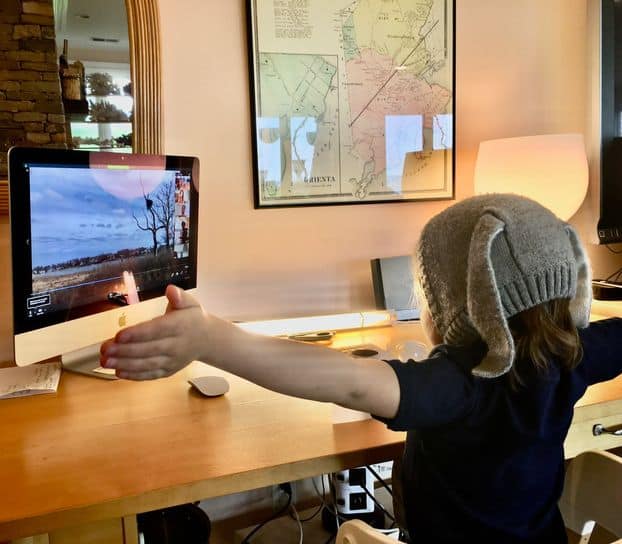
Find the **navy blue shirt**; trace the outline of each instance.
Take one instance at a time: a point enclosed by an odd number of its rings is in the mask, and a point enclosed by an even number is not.
[[[404,510],[413,543],[545,543],[550,544],[566,542],[565,530],[557,505],[564,482],[564,459],[563,446],[573,415],[574,406],[589,385],[614,378],[622,372],[622,319],[609,319],[593,323],[580,332],[584,353],[582,360],[573,371],[566,371],[553,361],[548,372],[524,377],[525,385],[512,388],[508,374],[492,380],[472,376],[471,369],[479,363],[484,353],[484,347],[465,349],[445,345],[437,347],[426,361],[414,362],[387,361],[398,377],[401,394],[398,412],[393,419],[380,419],[395,431],[408,431],[403,466]]]

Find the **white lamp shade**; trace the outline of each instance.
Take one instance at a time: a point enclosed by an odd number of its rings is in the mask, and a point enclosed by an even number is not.
[[[588,187],[588,164],[582,134],[554,134],[481,141],[476,164],[474,184],[476,194],[497,193],[513,193],[528,197],[547,207],[563,220],[568,220],[578,210],[586,195]]]

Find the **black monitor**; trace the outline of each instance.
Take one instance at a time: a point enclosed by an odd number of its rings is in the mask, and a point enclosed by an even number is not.
[[[589,6],[598,12],[591,17],[598,21],[598,46],[593,49],[598,52],[598,57],[592,61],[598,67],[592,77],[598,82],[599,90],[593,98],[597,103],[598,120],[600,124],[597,136],[600,150],[600,214],[597,230],[599,242],[605,244],[622,242],[622,66],[622,4],[617,0],[592,0]],[[594,118],[589,121],[594,124]]]

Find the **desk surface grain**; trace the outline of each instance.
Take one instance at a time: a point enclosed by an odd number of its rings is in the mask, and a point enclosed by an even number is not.
[[[197,362],[169,378],[147,382],[109,381],[63,372],[57,393],[0,401],[0,541],[94,520],[111,518],[254,488],[393,458],[401,452],[404,434],[389,431],[382,423],[370,420],[333,425],[331,405],[284,396]],[[335,347],[373,343],[384,349],[401,338],[421,337],[416,329],[405,327],[390,331],[379,329],[364,333],[342,333],[335,341]],[[188,378],[204,374],[225,375],[232,386],[225,396],[210,399],[199,395],[187,383]]]
[[[332,405],[283,396],[208,366],[196,362],[174,376],[151,382],[107,381],[63,372],[57,393],[0,401],[0,541],[98,520],[115,518],[173,505],[231,493],[394,458],[403,448],[404,434],[389,431],[374,419],[334,425],[332,421]],[[405,339],[423,340],[420,327],[412,324],[339,334],[332,345],[337,348],[371,343],[386,351]],[[576,412],[576,417],[593,405],[608,406],[611,413],[622,414],[622,378],[590,389]],[[224,397],[204,398],[190,388],[187,379],[204,374],[226,375],[232,389]]]

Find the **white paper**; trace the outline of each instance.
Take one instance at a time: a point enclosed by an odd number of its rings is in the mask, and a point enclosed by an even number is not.
[[[98,367],[93,369],[93,372],[109,375],[113,375],[117,374],[115,369],[105,368],[100,366]]]
[[[56,392],[59,383],[61,371],[61,363],[48,363],[46,364],[39,364],[22,367],[13,367],[0,369],[0,399],[5,399],[18,397]]]

